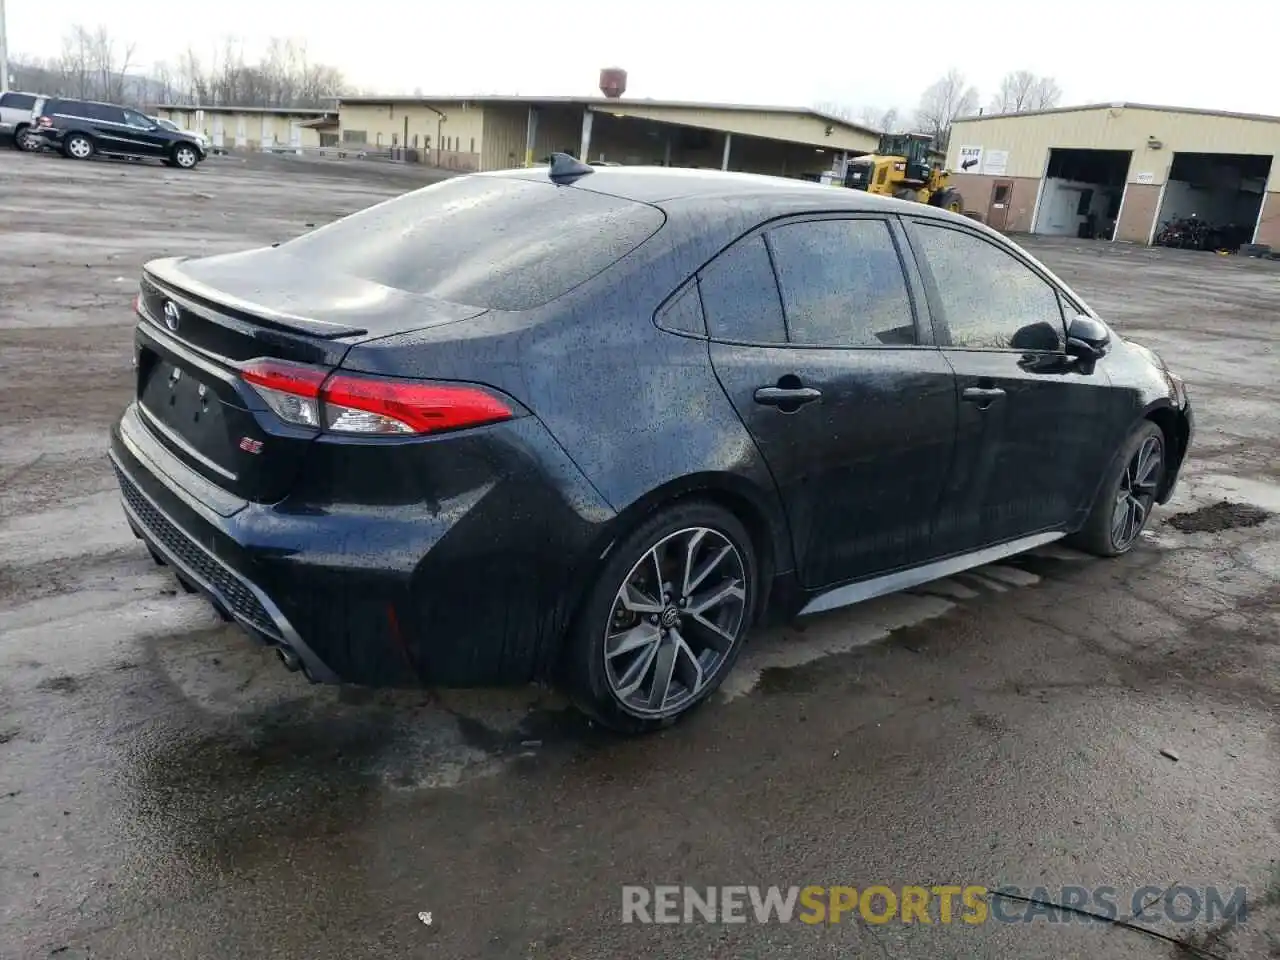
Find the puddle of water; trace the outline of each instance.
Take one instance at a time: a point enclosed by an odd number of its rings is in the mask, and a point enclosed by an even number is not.
[[[900,593],[872,600],[852,608],[811,619],[805,632],[785,639],[777,637],[761,637],[758,643],[748,647],[718,691],[717,698],[723,702],[730,701],[747,694],[756,688],[764,670],[797,667],[827,656],[843,653],[881,641],[894,631],[942,616],[955,606],[951,601],[938,597]]]

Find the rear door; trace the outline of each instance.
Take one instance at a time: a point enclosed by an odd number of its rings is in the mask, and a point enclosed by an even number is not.
[[[960,403],[956,461],[937,528],[940,553],[958,553],[1064,526],[1086,502],[1112,451],[1108,409],[1110,382],[1100,365],[1082,365],[1065,353],[1064,296],[1046,276],[1012,248],[962,225],[914,217],[907,225],[924,281],[942,354],[955,371]]]
[[[917,325],[914,306],[921,293],[914,272],[907,273],[900,255],[901,226],[884,218],[847,216],[785,221],[739,240],[701,272],[699,282],[716,374],[769,465],[786,509],[802,584],[815,589],[927,560],[932,550],[931,520],[946,479],[957,419],[952,371],[931,344],[927,326]]]

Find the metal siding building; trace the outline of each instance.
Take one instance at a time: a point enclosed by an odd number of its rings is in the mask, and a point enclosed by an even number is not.
[[[1178,156],[1201,158],[1203,164],[1227,165],[1244,160],[1250,170],[1235,177],[1236,193],[1250,193],[1235,208],[1251,212],[1255,221],[1249,225],[1254,242],[1280,246],[1280,180],[1275,161],[1280,152],[1280,118],[1132,104],[1118,103],[958,120],[952,128],[947,164],[968,208],[993,224],[1011,232],[1042,232],[1047,189],[1061,178],[1050,175],[1055,154],[1084,158],[1091,152],[1111,151],[1119,164],[1126,153],[1129,160],[1119,182],[1112,185],[1120,198],[1111,239],[1150,243],[1163,216],[1198,204],[1221,207],[1227,201],[1210,196],[1213,184],[1185,182],[1209,177],[1179,173]],[[959,172],[963,161],[981,157],[977,172]],[[1230,191],[1224,179],[1221,192]]]
[[[347,146],[419,148],[421,161],[457,170],[492,170],[526,165],[559,150],[594,161],[720,168],[777,174],[815,176],[838,165],[840,158],[874,151],[879,133],[811,110],[600,98],[477,97],[473,98],[351,97],[339,102],[341,142]]]
[[[306,125],[335,115],[335,110],[186,105],[160,105],[155,108],[155,116],[170,120],[181,127],[203,133],[214,149],[236,148],[254,150],[311,148],[320,146],[319,131]]]

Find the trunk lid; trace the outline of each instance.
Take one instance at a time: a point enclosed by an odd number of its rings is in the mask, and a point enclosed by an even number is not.
[[[191,261],[173,259],[154,261],[144,268],[138,304],[140,315],[136,338],[136,396],[143,421],[173,455],[214,484],[247,500],[272,503],[286,496],[318,431],[281,422],[252,387],[239,378],[240,364],[256,358],[272,358],[336,369],[354,344],[422,327],[465,320],[485,311],[390,288],[367,280],[332,273],[316,276],[294,258],[269,249]]]

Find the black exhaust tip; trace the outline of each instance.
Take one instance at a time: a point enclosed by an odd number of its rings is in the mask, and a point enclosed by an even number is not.
[[[284,667],[291,672],[296,672],[302,669],[302,663],[300,658],[290,649],[283,647],[276,647],[276,652]]]

